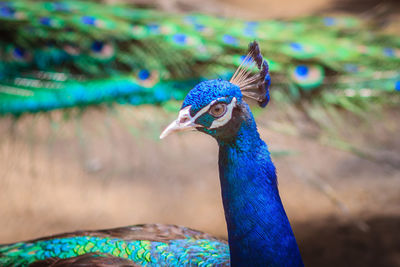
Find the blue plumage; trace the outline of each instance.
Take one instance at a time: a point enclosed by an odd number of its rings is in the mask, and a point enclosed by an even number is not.
[[[236,137],[229,140],[219,140],[219,165],[222,194],[228,228],[229,240],[232,264],[237,262],[236,266],[242,266],[250,262],[256,266],[302,266],[301,259],[298,248],[280,199],[277,186],[275,168],[271,161],[267,146],[260,138],[253,118],[247,105],[243,104],[246,119],[242,122]]]
[[[185,98],[182,105],[182,109],[188,106],[191,106],[190,112],[193,117],[199,110],[203,108],[213,100],[223,97],[235,97],[239,100],[241,100],[242,96],[240,92],[240,88],[227,81],[221,79],[212,80],[203,82],[195,86],[188,94]]]
[[[239,87],[222,80],[214,80],[204,82],[195,87],[187,96],[182,107],[190,107],[190,115],[194,117],[216,99],[219,103],[226,103],[230,99],[230,104],[235,98],[236,106],[229,120],[221,127],[214,129],[209,128],[215,118],[207,112],[195,120],[196,128],[211,135],[217,139],[219,146],[219,167],[221,187],[226,219],[227,223],[232,266],[247,266],[250,262],[252,266],[302,266],[302,262],[296,241],[281,202],[278,192],[275,169],[270,157],[267,146],[260,138],[254,119],[248,106],[242,99],[242,95]],[[200,120],[205,116],[210,120]]]

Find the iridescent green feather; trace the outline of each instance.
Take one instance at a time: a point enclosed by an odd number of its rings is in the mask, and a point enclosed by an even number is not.
[[[160,242],[141,240],[128,241],[120,239],[88,236],[78,236],[74,237],[69,237],[43,240],[30,243],[18,243],[7,246],[0,246],[0,266],[18,266],[27,265],[37,261],[44,260],[50,258],[57,258],[64,259],[79,256],[88,253],[97,253],[101,255],[110,255],[128,259],[139,265],[148,266],[220,266],[229,264],[229,248],[226,243],[214,240],[188,238],[184,239],[171,240],[167,242]]]

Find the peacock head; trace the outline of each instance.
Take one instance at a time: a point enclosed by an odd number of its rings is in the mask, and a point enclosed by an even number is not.
[[[269,100],[269,93],[270,77],[268,71],[268,65],[261,55],[258,43],[254,41],[249,46],[248,54],[244,59],[229,82],[221,79],[205,81],[200,83],[193,88],[185,98],[177,119],[170,124],[162,133],[160,137],[162,139],[174,132],[195,129],[208,134],[216,138],[234,136],[239,129],[241,124],[246,118],[248,111],[248,107],[243,98],[248,98],[257,101],[261,107],[265,107]]]

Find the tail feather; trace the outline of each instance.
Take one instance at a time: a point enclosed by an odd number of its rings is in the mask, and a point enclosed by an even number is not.
[[[42,111],[46,112],[57,108],[84,107],[110,101],[136,104],[149,103],[157,104],[170,99],[182,99],[188,89],[201,80],[228,77],[236,66],[238,56],[252,40],[256,39],[267,58],[263,59],[257,44],[252,41],[247,59],[241,59],[242,66],[231,79],[242,87],[245,96],[256,100],[263,108],[269,101],[270,74],[274,76],[274,82],[288,95],[292,89],[326,91],[335,95],[339,83],[341,88],[358,90],[366,86],[377,94],[396,91],[398,87],[398,78],[383,82],[376,78],[383,72],[394,72],[393,78],[399,76],[400,56],[400,36],[384,34],[363,20],[353,16],[309,17],[283,21],[275,20],[251,22],[234,19],[214,17],[201,14],[172,15],[158,11],[128,6],[105,5],[94,2],[69,1],[53,3],[28,0],[17,0],[0,3],[0,33],[3,37],[0,47],[0,115]],[[342,80],[363,81],[349,84]],[[311,97],[319,94],[300,94]]]

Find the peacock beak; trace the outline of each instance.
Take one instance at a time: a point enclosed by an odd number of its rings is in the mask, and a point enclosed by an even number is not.
[[[194,122],[194,118],[191,117],[189,112],[190,108],[190,106],[181,110],[177,119],[173,121],[170,125],[167,126],[160,136],[160,140],[166,137],[172,133],[177,132],[188,130],[192,130],[197,127],[201,126],[195,123]]]

